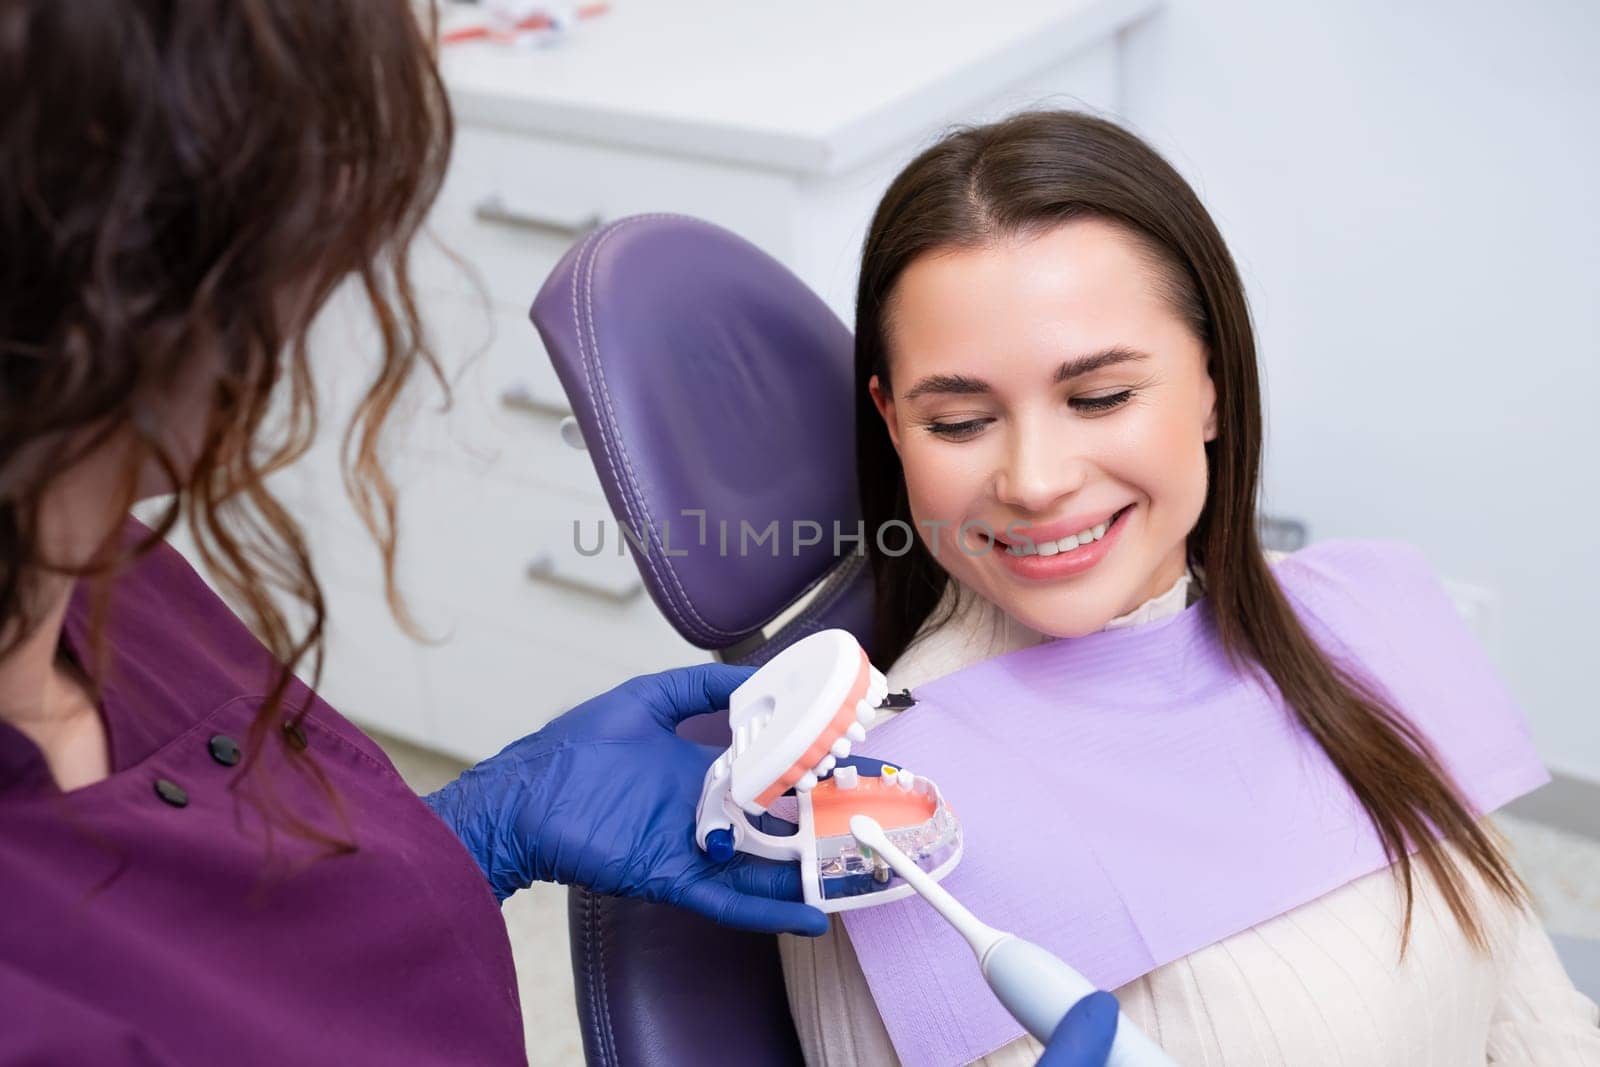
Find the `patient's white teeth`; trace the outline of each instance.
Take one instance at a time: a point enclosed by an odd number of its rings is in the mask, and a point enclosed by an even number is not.
[[[858,743],[865,740],[866,736],[866,728],[859,722],[851,724],[846,731],[846,736],[851,740]]]
[[[811,790],[817,785],[818,779],[816,774],[811,772],[806,772],[795,784],[795,789],[800,792],[806,792]]]
[[[834,741],[830,752],[837,758],[843,758],[849,755],[851,747],[851,739],[847,737],[840,737]]]
[[[916,776],[912,773],[902,769],[896,776],[896,780],[899,787],[902,791],[909,792],[914,788],[917,780]]]
[[[876,716],[876,705],[870,704],[865,700],[857,702],[856,714],[858,721],[864,724],[870,724]]]
[[[857,787],[859,772],[854,766],[846,765],[838,767],[834,774],[833,780],[837,789],[853,789]]]
[[[816,766],[814,772],[819,779],[824,776],[835,767],[837,761],[835,756],[830,753],[822,758]]]
[[[1112,524],[1112,519],[1055,541],[1033,543],[1024,539],[1016,544],[1006,544],[1006,551],[1013,556],[1021,556],[1038,555],[1046,557],[1065,552],[1069,552],[1103,538]]]

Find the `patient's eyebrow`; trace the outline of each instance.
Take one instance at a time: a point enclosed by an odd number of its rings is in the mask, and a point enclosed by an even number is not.
[[[1056,371],[1053,379],[1054,383],[1060,383],[1098,371],[1107,367],[1129,362],[1138,362],[1148,358],[1147,354],[1124,346],[1116,346],[1099,351],[1075,357],[1063,363]]]
[[[1055,372],[1052,381],[1057,384],[1118,364],[1141,361],[1148,358],[1148,354],[1123,346],[1115,346],[1103,350],[1076,356],[1062,363]],[[925,395],[969,395],[990,393],[992,387],[984,380],[966,375],[937,374],[921,378],[902,398],[909,401]]]
[[[936,374],[921,379],[905,395],[904,399],[908,401],[924,395],[941,394],[983,394],[991,391],[989,384],[983,380],[963,375]]]

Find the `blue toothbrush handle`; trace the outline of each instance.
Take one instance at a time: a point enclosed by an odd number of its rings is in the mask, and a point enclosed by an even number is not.
[[[1008,934],[987,949],[980,964],[990,985],[1006,1009],[1040,1042],[1048,1044],[1059,1022],[1076,1002],[1095,990],[1095,986],[1059,958],[1032,943]],[[1125,1017],[1120,1015],[1114,1044],[1107,1062],[1108,1067],[1176,1067],[1175,1062]]]

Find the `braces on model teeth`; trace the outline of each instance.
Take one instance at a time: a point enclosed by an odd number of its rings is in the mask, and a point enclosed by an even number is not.
[[[889,839],[930,876],[939,880],[959,862],[962,846],[960,826],[932,780],[891,764],[850,754],[888,695],[885,681],[847,631],[829,630],[808,636],[783,650],[735,690],[730,699],[729,722],[733,743],[707,768],[696,816],[696,842],[714,859],[725,862],[735,851],[800,864],[804,901],[828,913],[897,900],[915,892],[881,858],[857,842],[848,828],[852,815],[869,814],[883,825]],[[768,833],[749,820],[769,813],[797,825],[792,835]]]

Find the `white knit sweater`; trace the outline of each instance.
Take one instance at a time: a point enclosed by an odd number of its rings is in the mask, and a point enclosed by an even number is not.
[[[1151,1035],[1178,1063],[1197,1067],[1344,1064],[1353,1067],[1460,1067],[1467,1064],[1600,1065],[1600,1010],[1572,987],[1537,917],[1505,904],[1474,879],[1476,902],[1492,947],[1486,955],[1467,944],[1436,886],[1418,865],[1411,937],[1403,963],[1397,957],[1403,898],[1390,871],[1381,871],[1166,965],[1115,991],[1127,1018]],[[827,934],[817,939],[786,936],[779,938],[789,1001],[808,1065],[875,1067],[899,1063],[844,928],[836,915]],[[888,673],[891,692],[916,686],[974,663],[1047,640],[953,581],[948,595],[956,610],[948,624],[920,635]],[[1183,610],[1192,586],[1187,574],[1168,591],[1109,623],[1108,628],[1138,624]],[[1043,1049],[1026,1035],[978,1061],[984,1067],[1021,1067],[1033,1064]],[[982,913],[982,900],[967,902]]]

